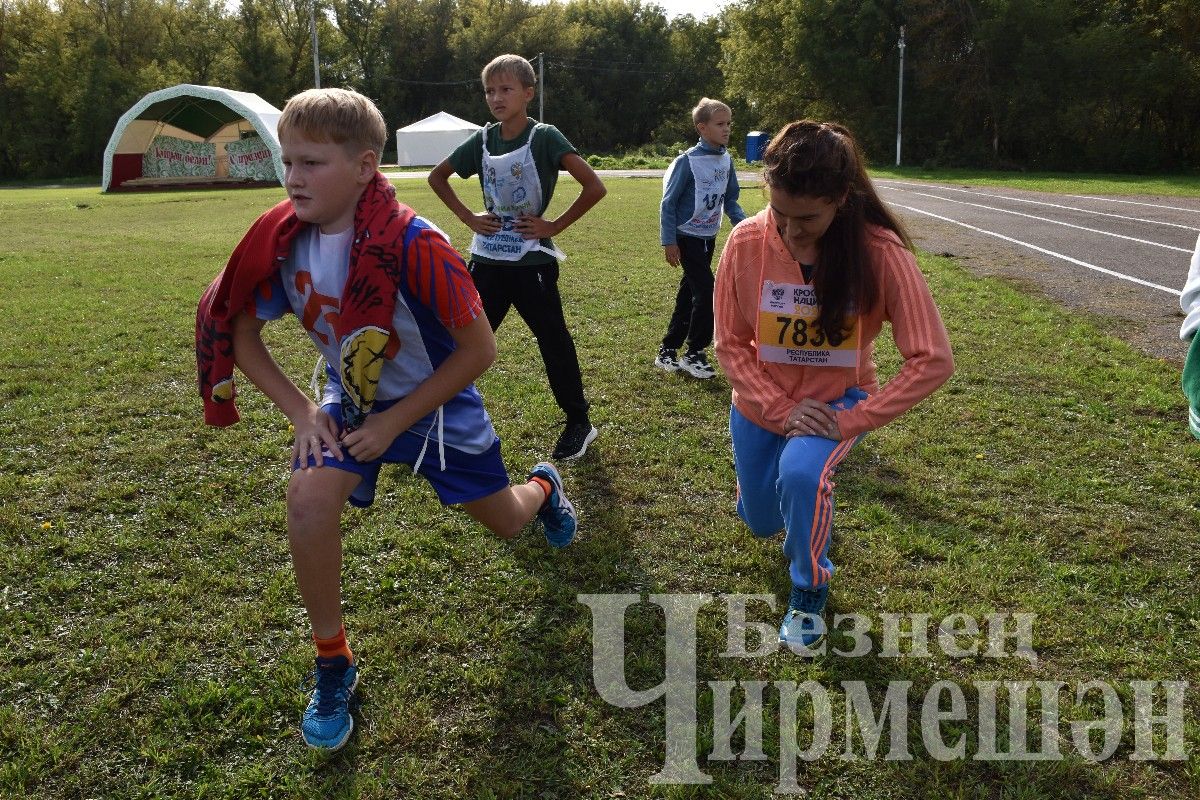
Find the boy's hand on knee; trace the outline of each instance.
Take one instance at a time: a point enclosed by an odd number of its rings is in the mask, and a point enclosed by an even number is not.
[[[361,427],[343,436],[341,441],[349,453],[358,461],[372,461],[382,456],[398,436],[403,432],[403,428],[398,429],[391,414],[369,414]]]
[[[681,257],[680,250],[677,244],[673,245],[664,245],[664,255],[668,264],[674,267],[679,267],[681,263]]]
[[[337,425],[329,415],[314,406],[308,413],[299,419],[293,421],[295,436],[292,452],[292,458],[306,468],[310,454],[315,460],[315,464],[318,468],[323,465],[324,457],[323,448],[327,448],[338,460],[343,460],[343,455],[339,446]]]

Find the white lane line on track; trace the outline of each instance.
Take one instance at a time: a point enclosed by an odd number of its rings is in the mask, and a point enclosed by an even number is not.
[[[892,187],[885,187],[893,191],[926,197],[960,205],[964,205],[1016,216],[1097,234],[1176,251],[1191,254],[1194,250],[1160,243],[1069,223],[1048,218],[1000,208],[943,197],[937,195]]]
[[[1057,252],[992,231],[986,230],[969,224],[920,209],[896,203],[892,203],[897,207],[964,227],[983,234],[995,237],[1086,268],[1104,274],[1151,288],[1166,292],[1176,297],[1181,296],[1181,291],[1157,284],[1138,278],[1091,264]]]
[[[1158,204],[1135,201],[1124,200],[1098,196],[1084,195],[1064,195],[1069,197],[1133,205],[1169,210],[1180,211],[1200,214],[1200,209],[1192,208],[1187,208]]]
[[[946,186],[933,186],[926,184],[891,180],[883,183],[892,183],[907,186],[930,188],[934,188],[940,191],[947,191],[994,198],[1079,212],[1097,216],[1110,217],[1139,223],[1172,227],[1195,232],[1200,232],[1200,227],[1191,226],[1168,222],[1097,211],[1093,210],[1018,197]],[[1068,195],[1074,197],[1085,197],[1078,195]]]

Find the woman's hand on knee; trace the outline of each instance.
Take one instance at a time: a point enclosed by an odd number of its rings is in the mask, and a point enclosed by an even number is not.
[[[842,437],[834,409],[829,405],[810,398],[805,398],[796,404],[784,423],[784,433],[788,437],[811,435],[840,441]]]

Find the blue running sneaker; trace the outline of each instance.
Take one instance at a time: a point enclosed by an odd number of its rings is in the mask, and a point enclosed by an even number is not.
[[[310,748],[332,752],[341,748],[351,735],[354,725],[349,706],[358,683],[358,668],[344,656],[337,656],[331,659],[317,657],[315,671],[316,685],[302,720],[302,732],[304,740]]]
[[[826,626],[822,613],[826,605],[828,593],[828,584],[815,589],[807,590],[793,585],[789,602],[789,607],[781,625],[779,635],[780,642],[788,644],[798,655],[816,655],[813,649],[822,642],[826,633]]]
[[[530,478],[537,477],[550,483],[552,488],[546,501],[538,512],[537,517],[542,523],[545,536],[552,547],[562,548],[571,544],[576,534],[578,519],[575,509],[565,495],[561,477],[554,465],[547,462],[541,462],[532,469]]]

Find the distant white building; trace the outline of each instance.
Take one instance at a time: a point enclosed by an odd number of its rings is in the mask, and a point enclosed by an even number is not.
[[[482,126],[473,123],[444,112],[440,112],[396,130],[397,166],[430,166],[438,164],[456,148]]]

